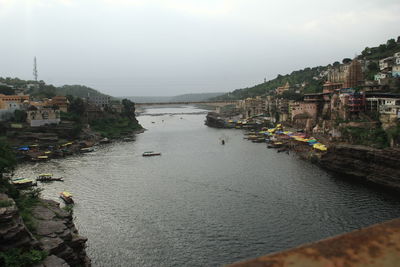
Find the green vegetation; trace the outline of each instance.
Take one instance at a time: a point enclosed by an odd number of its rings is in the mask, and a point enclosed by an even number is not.
[[[40,193],[43,189],[30,189],[29,191],[22,193],[24,194],[19,194],[19,197],[15,198],[15,201],[17,206],[19,210],[20,215],[22,218],[27,228],[31,231],[35,230],[36,224],[35,226],[35,221],[33,216],[32,213],[33,208],[40,203],[40,198],[39,200]]]
[[[12,206],[11,205],[14,203],[10,200],[0,200],[0,208]]]
[[[12,267],[29,267],[41,262],[42,261],[47,257],[47,252],[43,251],[35,250],[34,249],[27,251],[23,251],[22,249],[18,249],[14,248],[15,249],[11,249],[4,252],[0,252],[0,264],[1,266]]]
[[[7,86],[1,85],[0,86],[0,94],[8,95],[12,95],[14,94],[14,90],[11,88]]]
[[[232,100],[245,99],[245,98],[271,94],[277,87],[284,86],[288,81],[291,86],[299,85],[305,82],[304,93],[311,93],[322,92],[322,86],[324,82],[323,80],[315,80],[314,77],[318,76],[321,72],[327,70],[327,66],[320,66],[318,67],[310,68],[306,68],[302,70],[294,71],[290,74],[284,75],[278,75],[277,78],[271,80],[266,82],[249,88],[241,89],[236,90],[231,93],[225,94],[221,96],[214,98],[216,100]]]
[[[90,96],[94,96],[105,95],[92,88],[86,86],[80,85],[63,85],[65,86],[58,87],[57,90],[57,95],[61,95],[65,96],[70,95],[79,98],[87,98],[90,94]]]
[[[134,131],[135,130],[141,129],[141,126],[136,122],[131,120],[131,119],[124,117],[120,118],[105,118],[94,120],[91,124],[92,129],[100,133],[103,137],[112,138],[118,138],[123,136],[130,132]]]
[[[400,43],[396,43],[395,39],[391,39],[386,42],[386,44],[382,44],[377,47],[373,47],[371,48],[367,47],[362,51],[360,56],[358,57],[360,58],[370,60],[377,60],[392,56],[393,56],[394,53],[400,52]]]
[[[7,173],[12,171],[16,165],[17,163],[15,156],[8,144],[7,144],[5,140],[6,139],[0,138],[0,180],[2,177],[3,173]]]
[[[387,134],[381,127],[377,128],[372,128],[368,129],[348,126],[341,129],[342,137],[352,144],[370,146],[378,148],[385,148],[389,146],[389,143]]]

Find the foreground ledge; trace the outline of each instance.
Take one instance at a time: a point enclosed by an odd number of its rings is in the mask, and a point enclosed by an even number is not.
[[[395,266],[399,266],[400,262],[400,219],[396,219],[387,222],[375,225],[348,233],[333,237],[285,251],[267,255],[254,259],[230,265],[228,267],[286,267],[291,266],[302,267],[325,266],[323,267],[372,266],[386,266],[390,267]]]

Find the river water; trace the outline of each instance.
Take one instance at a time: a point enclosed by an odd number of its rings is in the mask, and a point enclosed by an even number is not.
[[[88,252],[95,266],[217,266],[274,252],[394,218],[400,217],[400,199],[383,192],[355,183],[351,183],[330,174],[307,162],[290,155],[266,148],[266,144],[256,144],[243,140],[242,130],[215,129],[204,126],[205,114],[177,114],[203,111],[190,106],[171,108],[152,108],[137,119],[148,131],[138,135],[135,142],[117,142],[99,147],[95,152],[34,165],[30,164],[20,166],[16,175],[33,177],[39,173],[50,172],[65,178],[65,182],[56,182],[44,185],[43,197],[60,201],[57,194],[64,190],[72,192],[76,203],[74,209],[75,222],[81,234],[88,237]],[[144,158],[142,153],[150,150],[161,152],[163,156]],[[221,139],[227,143],[221,146]],[[149,114],[165,114],[155,116]]]

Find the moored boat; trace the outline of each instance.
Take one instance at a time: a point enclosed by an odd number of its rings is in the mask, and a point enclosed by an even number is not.
[[[80,151],[82,153],[87,153],[95,151],[94,150],[94,148],[92,147],[87,147],[85,148],[81,148]]]
[[[72,194],[66,191],[60,193],[60,198],[64,200],[63,201],[67,204],[73,204],[74,202],[72,198]]]
[[[146,151],[148,152],[144,152],[142,155],[143,157],[156,156],[160,156],[161,154],[162,153],[151,151]]]
[[[63,181],[63,178],[61,177],[53,177],[52,174],[48,173],[42,173],[44,174],[39,174],[36,180],[42,182],[59,181]]]
[[[37,184],[33,179],[23,178],[16,178],[11,180],[12,184],[16,186],[18,188],[24,188],[34,186],[38,185]]]

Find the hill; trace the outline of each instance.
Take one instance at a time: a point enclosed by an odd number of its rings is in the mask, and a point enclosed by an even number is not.
[[[294,71],[292,73],[285,75],[279,75],[275,78],[264,83],[255,85],[247,88],[238,89],[226,94],[219,96],[213,99],[219,100],[242,99],[256,96],[269,94],[278,87],[284,85],[287,81],[292,86],[298,86],[301,84],[306,85],[302,88],[303,93],[307,93],[322,92],[322,85],[325,81],[325,76],[327,69],[333,65],[330,64],[326,66],[321,66]],[[378,60],[391,56],[395,53],[400,51],[400,36],[397,40],[393,39],[388,40],[387,42],[376,47],[366,47],[357,58],[363,60],[371,61],[365,74],[368,79],[373,79],[374,74],[378,73]],[[334,66],[341,63],[337,61],[333,63]],[[352,59],[344,58],[342,62],[347,61]]]

